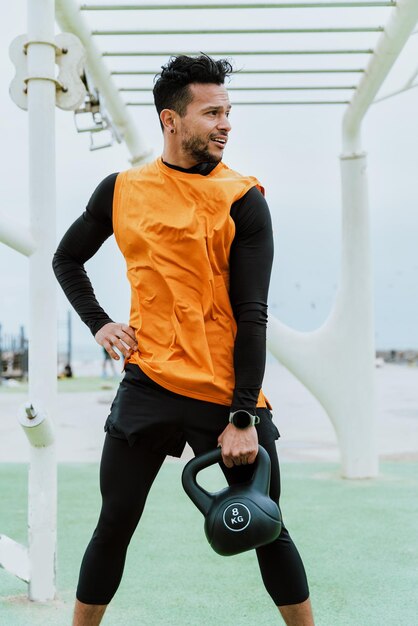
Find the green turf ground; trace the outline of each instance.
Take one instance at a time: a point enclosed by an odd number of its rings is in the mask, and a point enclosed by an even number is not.
[[[418,626],[418,465],[410,462],[383,463],[381,477],[375,480],[347,481],[338,478],[336,465],[323,463],[307,464],[282,464],[283,490],[282,506],[287,524],[303,556],[309,576],[317,626]],[[220,557],[209,548],[203,533],[203,518],[181,490],[180,481],[182,463],[166,463],[162,469],[149,498],[145,514],[131,544],[122,585],[103,622],[107,626],[266,626],[280,623],[277,612],[266,595],[260,578],[254,553],[248,553],[233,557]],[[26,584],[0,569],[0,626],[58,626],[70,624],[73,598],[81,557],[95,523],[99,503],[97,487],[97,464],[75,464],[59,466],[58,594],[56,602],[40,605],[26,601]],[[23,542],[26,537],[26,466],[19,464],[2,464],[0,468],[1,489],[0,532]],[[220,486],[217,471],[212,467],[202,478],[206,487]]]

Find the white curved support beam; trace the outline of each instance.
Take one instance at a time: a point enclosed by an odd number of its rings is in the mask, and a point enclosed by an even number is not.
[[[0,534],[0,567],[24,581],[28,583],[30,579],[30,565],[28,548],[5,535]]]
[[[374,353],[371,255],[369,240],[369,222],[367,202],[367,180],[364,154],[362,158],[342,160],[343,196],[342,260],[340,286],[332,311],[323,326],[313,332],[304,333],[293,330],[270,316],[268,341],[270,351],[305,385],[324,407],[336,431],[342,458],[342,475],[347,478],[375,477],[378,472],[374,399]]]
[[[94,83],[104,100],[106,108],[110,114],[113,122],[126,144],[131,154],[131,163],[135,166],[148,160],[151,155],[151,150],[147,148],[144,141],[139,134],[132,117],[117,89],[110,73],[103,61],[102,56],[93,39],[92,34],[81,13],[79,6],[72,0],[56,0],[56,20],[63,31],[70,32],[78,36],[86,50],[88,69]]]
[[[9,247],[28,257],[36,251],[36,243],[28,227],[25,226],[19,222],[8,217],[0,215],[0,241]]]
[[[269,325],[269,348],[306,386],[316,397],[327,412],[336,430],[342,456],[342,474],[348,478],[376,477],[378,470],[374,381],[375,358],[372,272],[367,184],[366,156],[361,149],[360,127],[366,112],[418,21],[418,2],[414,0],[399,0],[377,45],[373,56],[345,114],[343,122],[343,153],[341,157],[342,192],[342,256],[340,286],[332,311],[323,326],[311,333],[300,333],[271,318]]]

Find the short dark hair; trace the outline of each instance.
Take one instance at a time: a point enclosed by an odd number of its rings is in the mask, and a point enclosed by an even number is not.
[[[225,59],[215,60],[205,54],[195,57],[191,57],[184,55],[171,57],[168,63],[162,67],[161,73],[157,74],[153,91],[154,101],[158,115],[166,108],[176,111],[182,118],[185,114],[188,104],[193,100],[189,85],[193,83],[201,83],[223,85],[226,77],[234,71],[230,62]]]

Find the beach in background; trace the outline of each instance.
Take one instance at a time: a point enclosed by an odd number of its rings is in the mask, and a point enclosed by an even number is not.
[[[57,447],[58,462],[95,462],[99,460],[104,435],[103,426],[121,378],[121,362],[115,364],[117,373],[115,377],[101,378],[102,362],[100,358],[92,361],[88,359],[74,362],[75,378],[59,380],[55,415],[51,416],[55,423]],[[274,409],[274,420],[282,436],[277,444],[281,461],[323,461],[338,462],[340,457],[334,429],[324,409],[312,395],[288,370],[275,360],[268,359],[263,388]],[[418,460],[418,367],[413,365],[382,363],[376,368],[378,449],[381,457],[387,460]],[[27,398],[26,384],[13,383],[0,386],[0,462],[25,462],[29,457],[28,442],[17,420],[17,416]],[[185,456],[190,455],[190,450],[185,450]]]

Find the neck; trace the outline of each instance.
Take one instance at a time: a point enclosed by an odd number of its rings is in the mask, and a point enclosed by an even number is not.
[[[164,146],[162,157],[163,162],[170,164],[183,169],[189,169],[199,164],[197,161],[189,157],[184,155],[178,151],[173,149],[169,149],[169,146]]]

